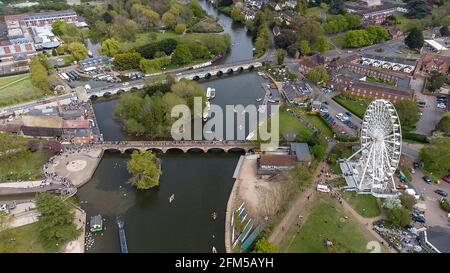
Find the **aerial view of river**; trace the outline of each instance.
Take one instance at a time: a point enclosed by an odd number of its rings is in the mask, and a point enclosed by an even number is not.
[[[125,168],[130,155],[106,152],[90,182],[78,190],[78,195],[82,208],[86,210],[89,217],[100,213],[106,220],[104,233],[94,235],[95,243],[86,252],[120,252],[117,223],[114,221],[119,214],[124,220],[129,252],[211,252],[213,246],[220,252],[225,252],[224,239],[225,215],[227,201],[234,182],[232,177],[239,157],[238,153],[211,152],[207,153],[184,153],[172,151],[158,156],[162,159],[162,175],[159,187],[145,191],[137,191],[126,181],[131,177]],[[255,71],[201,82],[204,87],[212,87],[216,89],[216,97],[211,103],[217,104],[223,107],[228,104],[240,104],[244,105],[255,104],[257,98],[263,97],[264,92],[261,86],[262,80]],[[252,58],[252,41],[244,26],[232,23],[230,18],[218,12],[206,1],[199,2],[210,15],[217,16],[226,33],[230,33],[233,43],[230,53],[221,60],[223,64]],[[121,123],[113,119],[114,106],[119,100],[98,100],[93,105],[99,127],[105,140],[132,140],[122,130]],[[217,219],[213,220],[211,216],[213,212],[217,212]],[[174,201],[170,203],[169,198],[174,193]]]

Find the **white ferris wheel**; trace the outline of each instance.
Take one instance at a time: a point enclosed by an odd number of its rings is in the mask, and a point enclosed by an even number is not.
[[[362,122],[361,133],[361,147],[357,152],[347,159],[347,162],[356,155],[360,155],[359,159],[354,166],[356,179],[356,184],[359,190],[370,190],[373,192],[385,192],[391,190],[395,190],[395,185],[393,176],[399,164],[401,153],[401,146],[402,138],[400,121],[396,110],[391,102],[381,99],[371,101],[366,111]]]

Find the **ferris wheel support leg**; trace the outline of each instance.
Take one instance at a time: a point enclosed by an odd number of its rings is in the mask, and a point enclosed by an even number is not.
[[[348,158],[347,157],[347,161],[351,160],[353,157],[361,152],[365,149],[367,149],[367,147],[361,147],[361,148]]]
[[[362,187],[362,186],[365,176],[370,160],[371,155],[372,155],[373,150],[373,146],[372,144],[369,152],[368,159],[365,164],[363,172],[361,176],[361,178],[359,182],[359,183],[358,187],[360,191]]]

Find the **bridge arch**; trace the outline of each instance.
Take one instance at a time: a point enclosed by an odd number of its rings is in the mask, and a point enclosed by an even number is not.
[[[248,69],[249,70],[251,71],[254,70],[255,66],[254,65],[250,65]]]
[[[192,148],[188,148],[186,152],[191,153],[202,153],[206,151],[202,148],[198,147],[190,147]]]
[[[197,75],[195,75],[193,78],[194,81],[197,81],[201,78]]]
[[[104,149],[105,152],[116,153],[122,153],[122,151],[118,148],[117,148],[108,147]]]
[[[130,153],[130,154],[134,152],[135,151],[140,151],[140,149],[135,147],[131,147],[124,149],[124,153]]]
[[[123,89],[119,90],[115,93],[119,95],[125,92],[125,90],[121,90]]]
[[[235,153],[245,153],[246,151],[246,149],[245,148],[235,147],[231,147],[227,149],[226,152]]]
[[[228,74],[232,74],[234,72],[233,68],[229,68],[226,73]]]
[[[146,151],[150,151],[154,153],[164,153],[166,152],[162,149],[158,148],[148,148],[150,149],[146,149]]]
[[[216,76],[220,77],[224,74],[223,73],[220,69],[216,74]]]
[[[171,152],[169,153],[183,153],[186,151],[181,148],[177,147],[172,147],[170,149],[169,147],[166,151],[167,153]]]
[[[99,97],[96,95],[92,95],[91,94],[90,99],[96,99]]]
[[[208,79],[212,76],[211,73],[207,73],[205,76],[206,79]]]
[[[227,152],[226,149],[218,147],[213,147],[215,148],[208,148],[206,152],[209,153],[220,153]]]
[[[108,92],[103,93],[103,97],[107,97],[111,96],[111,93],[107,91]]]
[[[244,68],[242,66],[238,68],[237,67],[237,71],[240,73],[243,72]]]

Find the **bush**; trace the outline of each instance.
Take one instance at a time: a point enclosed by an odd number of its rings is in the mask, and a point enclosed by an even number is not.
[[[411,215],[409,210],[403,207],[400,208],[395,208],[387,210],[387,213],[388,219],[393,225],[397,227],[402,228],[411,223]]]
[[[449,213],[450,213],[450,206],[449,202],[446,198],[442,198],[440,202],[440,207],[445,211]]]
[[[411,211],[416,203],[417,202],[414,196],[406,193],[402,193],[400,196],[400,199],[401,203],[403,206]]]
[[[427,136],[415,133],[405,132],[403,132],[403,138],[407,140],[418,141],[416,142],[425,143],[429,143]]]

